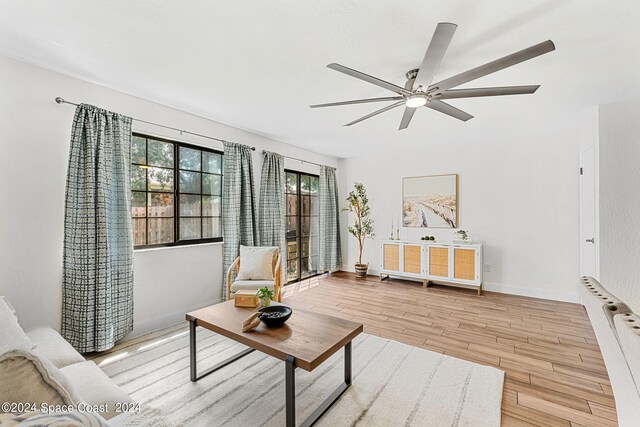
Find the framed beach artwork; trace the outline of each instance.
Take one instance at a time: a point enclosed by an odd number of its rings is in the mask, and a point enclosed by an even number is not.
[[[449,174],[441,175],[403,178],[403,205],[402,214],[404,227],[432,228],[457,228],[458,224],[458,174]]]

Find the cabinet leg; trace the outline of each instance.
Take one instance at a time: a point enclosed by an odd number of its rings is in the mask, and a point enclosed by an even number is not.
[[[429,286],[431,282],[428,280],[423,280],[423,288],[427,288]]]
[[[477,295],[480,296],[482,291],[482,283],[478,288]]]

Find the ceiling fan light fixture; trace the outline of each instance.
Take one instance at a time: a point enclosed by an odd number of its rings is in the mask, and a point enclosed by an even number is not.
[[[405,103],[406,107],[413,108],[417,108],[426,105],[427,101],[427,95],[421,94],[412,94],[406,97]]]

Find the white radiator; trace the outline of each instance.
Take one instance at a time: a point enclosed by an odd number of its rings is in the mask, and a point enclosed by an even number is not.
[[[640,425],[640,361],[640,316],[635,314],[620,300],[610,293],[596,280],[590,277],[583,277],[580,281],[581,298],[589,316],[592,325],[608,372],[616,403],[619,427],[636,427]]]

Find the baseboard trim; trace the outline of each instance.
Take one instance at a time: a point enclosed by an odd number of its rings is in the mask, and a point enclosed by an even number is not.
[[[565,302],[576,303],[580,304],[580,300],[577,288],[575,294],[567,294],[515,285],[489,282],[484,281],[483,284],[483,290],[500,293],[521,296]],[[390,276],[399,279],[417,282],[422,282],[422,279],[405,278],[398,276]],[[348,267],[346,268],[342,268],[341,271],[354,273],[354,268]],[[379,275],[378,270],[369,269],[369,275]]]
[[[197,304],[193,306],[180,309],[151,318],[134,322],[133,331],[123,339],[132,339],[148,333],[156,331],[179,323],[185,320],[185,313],[222,302],[222,298],[218,298]]]
[[[500,293],[544,299],[565,302],[576,303],[580,304],[580,299],[576,289],[576,294],[567,294],[544,290],[514,285],[502,284],[499,283],[483,282],[483,290]]]

